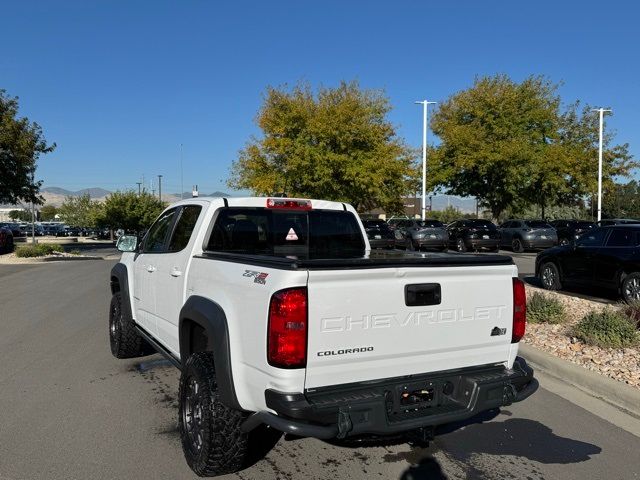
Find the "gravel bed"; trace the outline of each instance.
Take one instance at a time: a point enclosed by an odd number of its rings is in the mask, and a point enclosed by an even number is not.
[[[591,310],[601,310],[605,308],[620,308],[616,306],[604,305],[599,302],[569,296],[555,292],[551,292],[527,285],[526,288],[528,297],[534,292],[541,292],[547,296],[552,296],[558,299],[563,303],[567,317],[566,323],[553,325],[528,323],[527,332],[523,340],[526,343],[563,359],[570,361],[583,367],[640,389],[640,348],[603,348],[587,345],[571,335],[572,327]]]

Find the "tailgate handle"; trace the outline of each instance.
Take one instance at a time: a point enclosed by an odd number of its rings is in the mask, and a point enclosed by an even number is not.
[[[420,306],[439,305],[441,302],[441,286],[437,283],[428,283],[424,284],[411,284],[405,286],[405,304],[408,306]]]

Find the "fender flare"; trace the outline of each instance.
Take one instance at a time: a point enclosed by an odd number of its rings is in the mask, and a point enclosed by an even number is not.
[[[133,318],[128,283],[128,273],[127,268],[123,263],[118,263],[111,269],[110,276],[110,286],[112,295],[119,291],[122,293],[123,299],[122,305],[124,306],[125,312],[130,318]],[[114,276],[117,280],[118,289],[116,286],[116,282],[113,281]]]
[[[180,356],[183,367],[191,353],[190,341],[187,328],[187,322],[193,322],[205,330],[207,337],[207,345],[206,350],[213,353],[217,384],[221,402],[230,407],[239,410],[243,410],[238,401],[235,391],[233,380],[228,326],[226,316],[221,306],[209,299],[195,295],[188,298],[180,312],[179,319],[179,338]]]

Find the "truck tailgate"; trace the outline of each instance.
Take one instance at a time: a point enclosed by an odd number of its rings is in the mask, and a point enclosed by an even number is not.
[[[509,362],[513,312],[512,276],[518,276],[514,265],[483,266],[393,267],[361,269],[309,270],[308,285],[308,354],[305,385],[306,389],[490,364]]]

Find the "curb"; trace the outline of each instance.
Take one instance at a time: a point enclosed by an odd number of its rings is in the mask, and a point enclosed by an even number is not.
[[[520,344],[519,352],[526,360],[544,373],[562,381],[568,383],[592,396],[596,397],[639,418],[640,418],[640,390],[587,369],[583,367],[565,360],[560,359],[548,353],[525,344]]]

